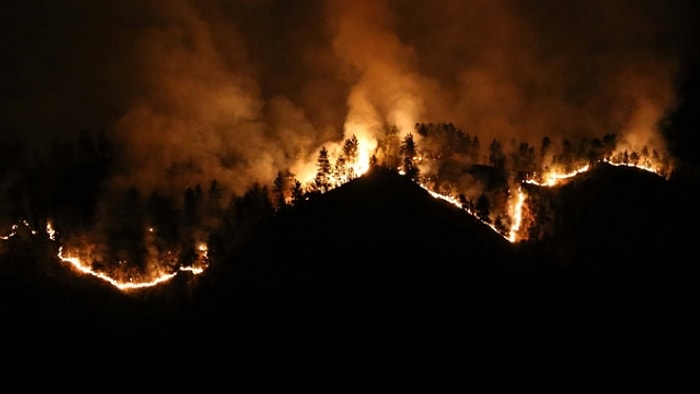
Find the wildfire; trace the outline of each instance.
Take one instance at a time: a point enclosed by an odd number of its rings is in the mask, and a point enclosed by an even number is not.
[[[19,226],[20,228],[19,224],[13,224],[11,227],[11,232],[5,235],[0,235],[0,240],[8,240],[12,238],[18,234]],[[37,231],[32,228],[26,220],[21,220],[20,223],[26,227],[30,232],[32,235],[36,235]]]
[[[542,176],[541,180],[533,179],[528,179],[523,182],[543,187],[554,187],[562,184],[567,180],[592,169],[591,164],[587,164],[573,171],[566,173],[555,171],[548,172]],[[648,160],[641,164],[615,159],[611,157],[598,161],[598,163],[605,163],[614,166],[619,167],[621,166],[635,168],[667,178],[667,176],[662,166],[654,165]]]
[[[474,212],[464,207],[460,201],[451,196],[444,195],[433,191],[425,185],[418,183],[418,185],[429,193],[433,197],[447,202],[455,206],[460,209],[464,209],[472,216],[490,228],[499,235],[505,239],[511,242],[510,238],[502,233],[493,225],[483,220]]]
[[[627,162],[619,161],[615,161],[610,158],[606,158],[601,161],[607,164],[618,167],[622,166],[626,167],[630,167],[634,168],[653,173],[660,176],[667,177],[664,174],[665,171],[659,166],[655,166],[650,163],[642,164]]]
[[[148,281],[136,282],[132,280],[126,281],[120,281],[106,274],[96,271],[88,264],[84,262],[78,257],[69,257],[63,255],[63,247],[60,245],[57,256],[60,260],[70,264],[75,269],[81,272],[81,273],[90,275],[100,279],[123,291],[151,287],[155,286],[173,279],[177,274],[178,272],[162,274]]]
[[[555,171],[551,171],[547,173],[542,177],[542,182],[534,179],[530,179],[523,181],[526,183],[544,187],[553,187],[561,184],[566,180],[574,177],[582,173],[589,171],[592,167],[588,164],[575,170],[567,173],[562,173]]]
[[[207,267],[207,258],[206,245],[200,245],[199,250],[201,254],[199,261],[192,265],[188,266],[180,266],[175,272],[162,272],[156,269],[147,279],[136,280],[132,277],[126,280],[116,278],[114,274],[109,274],[95,270],[90,264],[79,257],[64,255],[63,246],[59,246],[57,257],[63,262],[68,263],[75,269],[84,274],[90,275],[102,280],[123,291],[147,288],[159,285],[169,281],[175,277],[180,272],[190,272],[195,276],[204,272]],[[167,264],[157,264],[157,266],[164,266]],[[120,264],[125,263],[120,260]]]
[[[49,220],[46,225],[46,232],[48,235],[50,240],[55,241],[56,241],[56,236],[57,232],[53,227],[51,222]]]
[[[204,272],[208,265],[208,248],[205,242],[201,242],[196,246],[200,256],[195,263],[191,265],[181,265],[177,270],[170,272],[156,268],[149,274],[145,276],[149,279],[139,280],[135,280],[132,276],[127,279],[118,279],[116,273],[106,273],[95,270],[92,265],[80,257],[66,254],[62,245],[58,247],[57,257],[60,261],[67,263],[76,270],[81,273],[90,275],[106,282],[122,291],[141,289],[156,286],[167,282],[174,278],[180,272],[190,272],[195,276]],[[11,232],[6,235],[0,235],[0,240],[8,240],[17,235],[21,225],[25,226],[32,235],[37,235],[38,231],[34,230],[26,220],[22,220],[17,224],[13,224],[11,228]],[[50,240],[56,242],[56,235],[58,234],[51,221],[46,222],[45,232]],[[153,265],[155,267],[171,267],[175,262],[170,263],[158,262]],[[156,230],[152,227],[146,229],[151,233]],[[168,252],[168,256],[173,256],[173,252]],[[125,261],[119,261],[119,265],[123,265]]]
[[[525,193],[519,188],[517,192],[517,199],[515,205],[513,206],[512,219],[512,224],[509,233],[508,239],[511,243],[515,243],[517,240],[517,234],[521,227],[522,223],[522,212],[525,201]]]
[[[4,240],[8,240],[13,237],[17,235],[18,224],[13,224],[11,228],[11,232],[6,235],[0,235],[0,239]]]
[[[58,246],[57,258],[79,272],[102,280],[122,291],[141,289],[161,285],[173,279],[181,272],[189,272],[195,276],[203,273],[208,268],[209,250],[206,242],[198,242],[195,247],[198,256],[192,264],[183,264],[176,259],[177,253],[169,250],[164,258],[156,252],[150,258],[152,270],[139,279],[128,275],[121,268],[111,272],[102,272],[93,268],[93,259],[88,257],[91,253],[84,251],[66,253],[63,245]],[[629,159],[625,151],[623,154],[612,155],[596,162],[584,165],[570,172],[550,171],[543,174],[536,174],[522,182],[542,187],[555,187],[581,174],[589,171],[600,162],[615,166],[632,167],[668,178],[668,170],[662,165],[657,165],[648,157],[639,157],[636,153],[634,161]],[[482,218],[468,206],[464,206],[461,201],[453,196],[437,193],[427,186],[417,182],[419,186],[428,192],[432,197],[446,202],[465,211],[511,243],[520,241],[519,233],[522,229],[524,210],[527,195],[521,187],[510,197],[507,215],[510,220],[510,229],[498,228]],[[370,158],[377,142],[362,138],[356,140],[357,154],[352,162],[346,162],[330,175],[331,188],[337,187],[356,177],[364,175],[370,169]],[[0,240],[8,240],[18,235],[22,226],[26,227],[32,235],[38,234],[25,219],[11,226],[9,233],[0,235]],[[51,241],[56,242],[58,233],[51,222],[47,220],[45,231]],[[148,235],[156,234],[156,229],[150,225],[146,230]],[[416,156],[413,161],[422,161],[422,157]],[[125,261],[120,261],[119,265],[124,265]],[[399,173],[405,175],[403,171],[399,169]],[[339,148],[332,151],[339,152]]]
[[[371,155],[370,144],[366,141],[360,139],[358,143],[358,155],[357,160],[353,163],[351,165],[356,176],[361,176],[365,174],[369,170],[370,166],[370,159]]]

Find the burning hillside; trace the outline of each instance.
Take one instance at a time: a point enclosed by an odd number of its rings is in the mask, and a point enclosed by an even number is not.
[[[477,136],[472,140],[461,131],[446,126],[417,124],[416,129],[428,149],[417,144],[410,132],[400,139],[396,128],[386,128],[386,137],[371,150],[353,135],[331,151],[322,146],[318,155],[315,175],[299,179],[289,170],[279,172],[271,187],[256,185],[243,196],[233,199],[226,212],[219,206],[221,191],[217,183],[213,181],[206,197],[199,186],[187,189],[184,194],[185,209],[182,216],[170,206],[168,200],[154,194],[147,205],[143,207],[137,191],[127,190],[122,204],[115,207],[125,213],[125,217],[109,218],[114,228],[108,229],[102,244],[96,236],[79,235],[74,238],[57,239],[57,232],[50,220],[46,222],[45,236],[57,243],[57,258],[77,272],[95,277],[125,291],[156,286],[168,282],[180,272],[188,272],[194,275],[202,274],[209,264],[208,241],[212,235],[221,242],[226,239],[226,230],[253,231],[255,222],[263,215],[282,212],[363,176],[371,168],[379,168],[399,174],[415,182],[433,197],[449,203],[468,213],[498,235],[512,243],[527,239],[531,227],[543,227],[530,213],[527,191],[520,184],[527,184],[542,187],[555,187],[604,163],[609,165],[632,167],[662,175],[667,167],[651,162],[659,156],[641,156],[635,152],[614,155],[600,151],[583,151],[583,156],[552,155],[548,160],[549,148],[543,143],[537,163],[532,162],[533,150],[524,143],[506,159],[496,140],[492,143],[488,159],[492,174],[480,178],[473,169],[480,164]],[[42,236],[25,220],[13,225],[2,240],[8,240],[17,235],[21,226],[26,227],[32,236]],[[434,149],[436,144],[433,133],[444,133],[440,136],[465,142]],[[587,163],[567,173],[561,173],[549,168],[570,168],[583,160],[585,156]],[[604,153],[605,157],[595,157],[592,153]],[[592,146],[602,145],[594,139]],[[220,244],[217,249],[227,247]]]
[[[436,198],[460,208],[511,244],[528,240],[538,222],[536,202],[528,195],[528,186],[557,187],[603,163],[634,167],[669,178],[674,167],[663,133],[668,115],[679,103],[673,81],[686,54],[693,7],[682,4],[653,4],[650,8],[596,1],[563,7],[554,3],[542,4],[536,11],[513,0],[501,3],[444,1],[430,6],[417,2],[369,1],[290,4],[283,1],[210,3],[179,0],[167,5],[158,1],[135,5],[109,0],[100,5],[62,6],[61,2],[43,5],[40,9],[14,4],[6,37],[28,43],[27,50],[9,57],[3,76],[15,99],[3,107],[2,126],[14,136],[0,142],[0,222],[6,229],[0,241],[9,241],[25,228],[54,242],[57,259],[78,272],[91,275],[125,291],[165,283],[180,273],[199,275],[219,256],[230,254],[265,219],[358,179],[376,167],[404,174]],[[73,25],[53,17],[59,9],[68,20],[91,22]],[[54,63],[61,73],[46,73],[37,66]],[[77,137],[66,130],[89,129],[97,126],[101,132],[82,131]],[[50,220],[59,232],[40,231]],[[39,31],[26,31],[26,25],[43,26]]]

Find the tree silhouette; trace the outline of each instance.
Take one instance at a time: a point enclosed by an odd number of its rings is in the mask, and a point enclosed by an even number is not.
[[[292,202],[295,205],[304,200],[305,196],[305,194],[303,190],[301,182],[295,179],[294,178],[294,182],[293,187],[291,192]]]
[[[318,171],[314,181],[317,190],[323,193],[327,191],[331,188],[331,164],[328,155],[327,149],[323,146],[320,152],[318,157],[317,164]]]
[[[186,227],[193,228],[200,224],[201,220],[201,212],[202,192],[201,188],[198,184],[195,188],[189,187],[184,191],[184,223]]]
[[[501,170],[505,170],[505,157],[501,143],[498,140],[494,139],[490,145],[489,162],[493,167]]]
[[[346,164],[346,160],[343,154],[342,154],[337,157],[333,172],[333,177],[332,177],[335,181],[335,185],[332,186],[338,186],[343,183],[349,179],[348,173],[350,168]]]
[[[478,136],[474,136],[470,147],[470,157],[471,161],[475,164],[479,162],[480,150],[481,150],[480,143]]]
[[[137,267],[142,270],[145,269],[145,258],[146,254],[145,235],[146,228],[145,217],[145,212],[140,192],[135,187],[131,187],[123,194],[121,199],[112,210],[113,215],[109,216],[108,238],[107,242],[110,253],[110,255],[120,261],[126,261],[132,266]]]
[[[536,167],[536,156],[534,147],[530,146],[527,142],[521,142],[518,147],[517,158],[517,165],[514,169],[519,172],[526,173],[534,172]]]
[[[273,183],[273,193],[275,200],[275,204],[278,210],[284,209],[286,205],[285,193],[287,186],[287,177],[282,171],[278,171],[277,175]]]
[[[350,138],[346,139],[346,140],[343,146],[343,156],[345,160],[345,164],[347,165],[347,172],[346,170],[347,178],[350,180],[354,179],[357,176],[354,172],[354,167],[357,163],[359,154],[359,143],[357,137],[353,134]]]
[[[171,201],[156,191],[153,191],[148,200],[146,206],[148,224],[154,233],[156,238],[162,241],[164,245],[158,245],[163,250],[167,247],[175,246],[179,240],[180,220],[180,214],[173,206]]]
[[[544,166],[544,161],[551,152],[551,149],[552,143],[549,137],[545,136],[542,140],[541,142],[540,149],[540,166]]]
[[[418,180],[419,173],[419,169],[415,164],[415,158],[417,154],[416,145],[413,139],[413,135],[409,133],[403,138],[401,146],[402,164],[402,168],[405,173],[409,177],[414,180]]]

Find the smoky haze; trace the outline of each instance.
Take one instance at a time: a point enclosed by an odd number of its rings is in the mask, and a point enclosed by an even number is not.
[[[263,0],[217,1],[100,1],[63,0],[10,5],[3,21],[3,91],[2,126],[6,132],[26,137],[37,143],[84,128],[106,128],[124,152],[115,168],[114,185],[177,190],[216,178],[231,192],[240,193],[254,181],[270,181],[278,170],[312,164],[320,147],[356,133],[363,144],[373,144],[383,124],[395,124],[408,133],[416,122],[450,122],[485,141],[515,138],[537,144],[545,135],[555,140],[617,132],[631,147],[647,144],[664,149],[656,124],[678,104],[674,78],[692,47],[693,16],[698,14],[690,2],[628,1],[432,1],[283,1]]]

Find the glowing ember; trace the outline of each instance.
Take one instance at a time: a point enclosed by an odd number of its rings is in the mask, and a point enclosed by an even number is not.
[[[517,234],[522,224],[522,212],[525,200],[525,193],[520,189],[518,189],[517,194],[517,199],[515,204],[513,208],[512,217],[512,224],[509,233],[508,239],[511,243],[515,243],[517,240]]]
[[[0,239],[4,240],[8,240],[13,237],[17,235],[18,224],[14,224],[11,228],[11,232],[6,235],[0,235]]]
[[[53,227],[52,223],[49,220],[46,225],[46,232],[48,235],[50,240],[55,241],[56,241],[56,236],[57,232]]]
[[[203,273],[206,268],[201,267],[189,266],[183,266],[178,269],[181,271],[185,271],[190,272],[194,275],[197,275]]]
[[[18,234],[18,232],[20,225],[18,224],[13,224],[11,227],[11,232],[5,235],[0,235],[0,240],[8,240],[14,237]],[[26,227],[30,232],[32,235],[36,235],[37,231],[32,228],[26,220],[21,220],[20,223]]]

